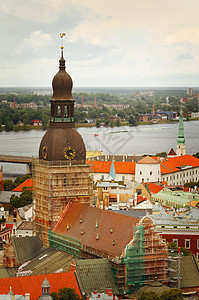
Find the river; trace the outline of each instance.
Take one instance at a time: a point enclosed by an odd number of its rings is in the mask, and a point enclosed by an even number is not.
[[[106,128],[102,127],[98,128],[92,127],[82,127],[78,129],[84,140],[87,150],[100,150],[107,154],[130,154],[128,155],[154,154],[165,151],[168,152],[172,148],[176,149],[176,144],[178,132],[178,123],[166,124],[142,125],[135,127],[124,126],[122,127]],[[39,130],[32,130],[30,131],[8,132],[0,132],[0,154],[34,156],[38,156],[39,145],[45,131]],[[188,122],[184,122],[184,129],[186,144],[186,153],[191,154],[199,152],[199,121],[192,121]],[[26,169],[24,165],[10,164],[6,164],[0,163],[4,169],[4,173],[11,174],[22,174],[26,172]]]

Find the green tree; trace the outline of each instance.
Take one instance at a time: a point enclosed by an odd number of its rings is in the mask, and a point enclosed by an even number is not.
[[[159,300],[163,298],[160,298],[158,294],[152,291],[144,291],[140,296],[138,299],[139,300]]]
[[[74,289],[64,287],[59,290],[59,292],[52,292],[51,294],[51,298],[52,296],[53,300],[79,300],[80,298],[78,294],[76,293]]]
[[[165,152],[159,152],[161,153],[156,153],[155,157],[156,156],[161,157],[167,157],[167,153]]]
[[[182,291],[179,289],[176,288],[172,289],[168,291],[163,292],[161,296],[161,300],[183,300],[183,298]]]
[[[22,192],[19,197],[14,195],[15,194],[11,195],[10,199],[10,203],[11,203],[13,207],[17,208],[25,206],[32,203],[32,190],[31,188],[23,187]]]
[[[12,191],[15,187],[15,186],[14,182],[10,179],[5,179],[7,180],[3,180],[3,187],[4,191]]]
[[[121,120],[117,119],[115,125],[118,127],[122,126],[121,125],[120,121]]]
[[[129,118],[129,124],[133,126],[137,126],[137,123],[135,118],[132,114]]]
[[[195,156],[193,157],[199,158],[199,152],[196,153],[192,155]]]
[[[13,194],[14,195],[11,195],[10,199],[10,203],[11,203],[13,207],[18,208],[16,207],[20,207],[19,204],[19,197]]]
[[[9,117],[10,116],[6,117],[5,124],[5,130],[8,131],[12,131],[13,129],[13,124]]]
[[[180,250],[184,257],[185,256],[191,256],[192,254],[193,253],[189,250],[183,247],[181,247]]]
[[[109,124],[109,120],[107,119],[106,118],[104,122],[105,126],[108,126]]]
[[[26,180],[32,177],[31,176],[31,175],[26,174],[24,175],[21,177],[22,176],[17,176],[15,180],[14,181],[15,187],[17,187],[18,186]]]
[[[112,118],[110,121],[110,125],[109,123],[110,127],[114,127],[114,122]]]
[[[100,125],[101,123],[99,119],[97,119],[96,122],[96,127],[99,128],[100,128]]]

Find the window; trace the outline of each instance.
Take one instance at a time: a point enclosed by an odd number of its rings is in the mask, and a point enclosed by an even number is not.
[[[198,263],[199,261],[199,253],[196,253],[196,257]]]
[[[197,239],[197,249],[199,249],[199,239]]]
[[[104,190],[107,190],[107,187],[104,187]]]
[[[185,242],[185,248],[190,249],[190,239],[186,239]]]
[[[142,175],[142,171],[140,171],[140,175]]]
[[[137,196],[138,195],[142,195],[142,189],[136,189]]]
[[[173,177],[174,181],[175,179],[175,174]]]
[[[178,239],[173,239],[173,241],[172,239],[173,243],[175,243],[178,248]]]
[[[188,177],[188,173],[187,171],[187,175]]]
[[[177,177],[178,180],[178,173],[176,177]]]
[[[161,228],[165,228],[164,224],[163,226],[162,224]]]
[[[104,179],[104,175],[101,175],[101,179]]]
[[[122,180],[125,180],[125,176],[122,176]]]
[[[152,175],[152,171],[150,171],[150,175]]]

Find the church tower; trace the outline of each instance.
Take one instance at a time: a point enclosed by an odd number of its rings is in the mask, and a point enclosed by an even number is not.
[[[177,145],[176,152],[177,156],[181,156],[186,154],[186,148],[184,135],[183,118],[183,114],[182,107],[180,108],[179,123],[178,136],[177,141]]]
[[[53,95],[51,99],[51,112],[49,129],[46,132],[42,139],[39,150],[39,158],[33,158],[33,179],[34,185],[33,192],[34,214],[34,229],[36,233],[42,239],[44,246],[48,247],[50,244],[48,237],[49,230],[52,230],[60,218],[67,204],[73,201],[84,203],[89,203],[92,193],[92,189],[90,177],[90,169],[89,165],[85,164],[86,156],[86,151],[83,139],[75,128],[74,111],[74,105],[75,101],[72,95],[72,89],[73,83],[71,77],[66,71],[66,64],[63,51],[63,46],[61,46],[61,57],[59,61],[59,70],[52,80]]]

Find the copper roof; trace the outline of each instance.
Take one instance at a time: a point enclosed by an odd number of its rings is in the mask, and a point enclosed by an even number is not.
[[[143,158],[136,163],[139,164],[160,164],[158,163],[160,162],[155,159],[149,156],[147,156]]]
[[[123,250],[129,242],[133,239],[134,227],[139,221],[139,219],[134,217],[126,216],[119,214],[106,210],[99,209],[86,204],[74,203],[70,203],[66,208],[60,220],[55,227],[53,231],[78,240],[83,244],[99,250],[116,256],[121,256]]]

